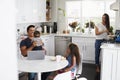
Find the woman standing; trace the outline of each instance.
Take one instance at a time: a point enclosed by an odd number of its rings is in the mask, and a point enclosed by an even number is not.
[[[105,40],[103,39],[107,39],[107,34],[108,36],[110,26],[109,15],[105,13],[106,14],[103,14],[102,18],[102,22],[98,24],[97,25],[95,28],[96,39],[95,46],[95,58],[96,68],[96,72],[100,72],[99,62],[100,50],[101,43]]]

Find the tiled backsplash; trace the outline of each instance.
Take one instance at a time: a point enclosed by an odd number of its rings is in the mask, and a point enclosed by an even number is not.
[[[41,23],[24,23],[20,24],[17,24],[16,30],[16,32],[18,28],[20,30],[20,34],[26,34],[27,32],[26,33],[26,28],[30,25],[35,25],[36,27],[40,26]]]
[[[19,33],[22,34],[26,34],[27,32],[26,33],[26,28],[30,25],[35,25],[35,27],[40,27],[41,25],[45,25],[49,26],[47,25],[51,26],[52,25],[53,27],[53,22],[43,22],[41,23],[25,23],[17,24],[16,31],[17,33],[17,29],[19,29]]]

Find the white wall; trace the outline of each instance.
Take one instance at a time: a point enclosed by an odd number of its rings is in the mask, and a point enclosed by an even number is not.
[[[16,46],[15,31],[15,24],[16,26],[15,21],[15,0],[0,0],[0,29],[1,27],[0,32],[0,38],[1,36],[0,41],[0,80],[18,80],[17,77],[17,54],[16,50],[17,52]]]
[[[119,29],[120,31],[120,8],[119,11],[116,11],[116,24],[115,22],[116,29]],[[120,1],[120,0],[116,0],[116,2],[119,1]]]
[[[65,29],[66,29],[65,17],[62,13],[62,12],[57,9],[58,11],[57,19],[58,25],[58,31],[61,32]],[[58,8],[64,9],[65,11],[65,0],[58,0]]]

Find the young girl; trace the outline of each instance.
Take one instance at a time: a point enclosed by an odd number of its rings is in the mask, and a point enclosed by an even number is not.
[[[80,56],[79,49],[77,45],[73,43],[72,43],[70,44],[69,44],[68,48],[67,48],[65,56],[67,61],[68,61],[68,63],[67,67],[66,67],[63,69],[55,72],[50,75],[47,80],[53,80],[56,75],[64,72],[71,71],[72,72],[71,75],[72,78],[75,77],[77,67],[78,67],[81,61]]]
[[[72,43],[70,44],[69,45],[66,52],[65,56],[68,61],[68,63],[69,63],[67,67],[63,69],[65,71],[63,72],[71,71],[72,73],[72,77],[74,77],[76,73],[76,68],[79,66],[80,62],[81,58],[80,60],[80,55],[78,46],[75,44]]]

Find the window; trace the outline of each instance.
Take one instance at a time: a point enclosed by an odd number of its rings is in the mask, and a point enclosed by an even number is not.
[[[70,0],[72,1],[66,1],[66,20],[67,24],[71,23],[72,22],[76,21],[77,22],[81,24],[79,25],[81,28],[85,28],[85,23],[92,21],[93,22],[96,24],[100,22],[101,22],[102,15],[105,13],[108,13],[110,17],[110,22],[112,27],[113,26],[114,28],[115,24],[115,12],[111,10],[110,9],[110,3],[111,5],[114,1],[115,3],[115,0],[88,0],[74,1]],[[69,31],[70,30],[72,29],[69,27],[69,24],[68,27]]]

